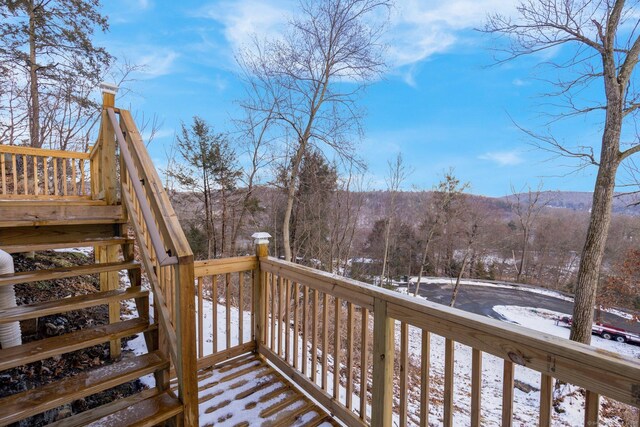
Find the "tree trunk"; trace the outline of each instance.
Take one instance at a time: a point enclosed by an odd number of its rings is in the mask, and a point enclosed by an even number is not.
[[[522,251],[516,279],[516,282],[520,283],[522,277],[525,265],[525,262],[528,244],[529,234],[528,228],[525,227],[523,231]]]
[[[619,163],[619,146],[622,118],[622,95],[619,91],[619,87],[617,83],[606,83],[608,103],[607,114],[603,136],[599,167],[594,190],[591,215],[588,230],[577,277],[577,282],[570,339],[581,343],[590,344],[595,302],[599,276],[611,219],[616,174]]]
[[[288,186],[287,201],[283,223],[283,243],[285,255],[285,260],[290,262],[292,259],[290,224],[292,213],[295,195],[297,177],[298,175],[300,164],[306,148],[306,141],[301,140],[293,160],[291,172]]]
[[[449,305],[450,307],[454,307],[457,296],[459,290],[460,282],[464,272],[469,257],[470,251],[470,249],[468,249],[464,256],[462,264],[459,272],[457,276],[456,283],[453,290],[451,299]]]
[[[387,218],[385,234],[385,244],[384,249],[382,270],[380,280],[380,286],[382,286],[384,279],[385,281],[386,268],[388,260],[388,253],[390,237],[391,221],[391,217]]]
[[[39,95],[37,70],[36,37],[35,31],[36,25],[35,6],[33,0],[28,3],[29,11],[29,63],[30,85],[30,95],[31,113],[29,116],[30,125],[31,147],[39,148],[43,145],[40,136],[40,112]]]
[[[429,233],[424,246],[422,260],[419,271],[418,277],[414,291],[414,296],[418,296],[421,279],[424,273],[424,270],[426,263],[428,255],[428,251],[431,239],[434,233],[434,229],[432,228]]]

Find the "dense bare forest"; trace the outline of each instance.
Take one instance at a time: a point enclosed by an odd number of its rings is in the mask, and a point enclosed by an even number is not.
[[[572,293],[588,220],[590,193],[554,192],[541,192],[538,202],[540,211],[530,223],[525,242],[523,226],[518,214],[534,202],[528,193],[495,198],[462,193],[446,213],[449,219],[436,226],[427,252],[424,275],[454,277],[459,274],[467,249],[469,253],[462,277],[523,282]],[[347,191],[321,182],[324,191],[318,193],[306,188],[300,189],[295,205],[292,225],[293,252],[297,262],[370,282],[382,272],[385,215],[392,196],[389,191]],[[433,191],[398,192],[395,198],[397,217],[392,226],[387,270],[390,278],[400,280],[404,276],[418,274],[423,253],[425,229],[431,226],[438,193]],[[254,189],[251,212],[237,234],[236,254],[251,253],[253,249],[249,236],[256,231],[267,231],[274,236],[270,249],[272,255],[283,256],[281,230],[285,195],[281,188],[263,186]],[[606,251],[603,276],[615,275],[640,238],[640,210],[623,197],[618,199]],[[207,258],[206,232],[202,226],[204,211],[196,194],[173,192],[174,201],[197,256]],[[220,216],[215,238],[222,241],[222,211],[216,211],[214,215]],[[237,221],[232,213],[225,221]],[[232,202],[231,212],[240,212]],[[320,174],[313,177],[321,181]]]

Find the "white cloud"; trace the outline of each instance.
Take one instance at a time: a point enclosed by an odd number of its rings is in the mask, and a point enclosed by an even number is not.
[[[496,151],[494,152],[488,152],[481,155],[478,158],[482,160],[486,160],[491,161],[496,163],[500,166],[512,166],[520,164],[524,162],[524,160],[521,155],[518,151]]]
[[[517,78],[515,78],[512,82],[513,85],[521,87],[522,86],[527,86],[531,84],[529,81],[524,80]]]
[[[200,17],[212,19],[223,24],[225,37],[234,50],[248,44],[253,36],[264,37],[277,37],[290,17],[290,11],[294,9],[295,3],[290,0],[266,2],[258,0],[241,0],[239,1],[229,1],[208,5],[200,9],[196,14]]]
[[[438,0],[406,0],[402,4],[392,18],[389,36],[390,53],[394,66],[399,67],[421,61],[436,53],[444,52],[452,48],[459,39],[458,31],[481,27],[488,13],[510,13],[514,6],[513,2],[508,0],[453,0],[445,2]]]
[[[140,56],[130,56],[136,58],[140,58],[136,61],[138,65],[145,67],[140,72],[145,78],[153,78],[169,74],[173,71],[175,62],[179,55],[178,53],[170,49],[158,48],[154,48],[146,50],[147,54]]]
[[[151,9],[149,8],[153,7],[153,2],[152,4],[151,0],[139,0],[137,1],[138,7],[139,9],[144,10]]]
[[[388,58],[393,74],[399,75],[410,85],[415,84],[414,76],[418,69],[416,65],[437,53],[445,52],[451,49],[460,41],[459,32],[481,26],[489,13],[498,13],[510,14],[515,6],[513,0],[452,0],[445,2],[438,0],[405,0],[395,8],[390,20],[388,32],[384,40],[388,48]],[[277,37],[284,27],[292,11],[296,10],[298,3],[294,0],[274,0],[267,2],[256,0],[237,0],[211,4],[200,9],[195,16],[216,20],[223,26],[223,33],[231,48],[235,50],[250,43],[252,35],[260,37]]]

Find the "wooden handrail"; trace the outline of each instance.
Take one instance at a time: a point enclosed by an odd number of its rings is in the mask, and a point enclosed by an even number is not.
[[[50,157],[70,159],[88,160],[90,155],[89,153],[81,152],[57,150],[38,148],[20,146],[16,146],[0,144],[0,153],[15,154],[26,155],[31,156]]]
[[[177,264],[178,260],[176,256],[171,254],[165,247],[153,215],[136,169],[129,149],[121,130],[113,108],[108,108],[107,111],[112,125],[120,148],[120,152],[126,166],[127,172],[131,175],[133,187],[140,206],[141,211],[148,228],[149,235],[157,255],[159,256],[159,264],[162,266]]]
[[[481,373],[479,359],[483,351],[504,360],[506,392],[503,413],[508,419],[512,411],[512,394],[508,386],[513,383],[513,365],[521,365],[541,373],[542,381],[540,411],[541,419],[550,419],[550,407],[553,378],[587,389],[591,406],[598,403],[598,394],[640,408],[640,363],[633,359],[512,324],[451,308],[271,257],[261,257],[259,268],[268,275],[261,287],[268,294],[264,302],[266,312],[271,313],[270,320],[263,318],[270,339],[258,344],[259,351],[273,363],[349,425],[366,422],[367,413],[361,407],[359,416],[350,410],[350,404],[336,400],[335,382],[333,397],[325,386],[327,344],[326,340],[327,306],[334,312],[333,328],[340,328],[341,311],[347,303],[349,312],[352,306],[360,307],[362,314],[362,328],[369,324],[367,312],[373,311],[373,354],[372,425],[390,425],[392,405],[389,390],[393,390],[393,364],[395,345],[400,349],[401,380],[406,384],[407,354],[406,332],[408,325],[421,329],[423,334],[423,349],[428,373],[429,334],[433,333],[446,338],[444,382],[445,394],[444,425],[452,425],[454,405],[452,397],[454,370],[454,342],[470,346],[474,352],[474,410],[479,413],[479,395]],[[322,297],[322,345],[322,366],[316,367],[316,342],[311,342],[312,353],[311,372],[305,374],[307,355],[303,356],[302,373],[291,359],[281,347],[283,328],[288,332],[291,320],[288,309],[293,304],[297,316],[301,296],[298,286],[305,288],[303,306],[308,305],[307,289],[314,293],[312,319],[318,319],[318,292]],[[302,351],[307,347],[306,325],[299,331],[296,325],[295,332],[303,335]],[[584,425],[591,425],[598,412],[590,408]],[[395,341],[393,323],[400,322],[401,328],[400,342]],[[406,396],[400,396],[400,413],[406,415]],[[317,386],[316,371],[321,372],[322,387]],[[290,284],[295,284],[294,297],[289,300]],[[335,360],[340,353],[334,346],[335,356],[329,356]],[[320,331],[314,326],[313,337]]]
[[[159,325],[160,337],[158,344],[162,353],[172,361],[178,383],[178,396],[184,405],[183,425],[198,425],[197,366],[195,351],[195,306],[193,254],[175,213],[133,120],[128,111],[114,108],[112,104],[104,104],[100,136],[92,152],[96,154],[92,162],[92,167],[104,182],[96,182],[95,188],[101,192],[112,185],[106,180],[114,176],[115,164],[111,161],[115,153],[115,140],[120,148],[120,199],[126,206],[139,248],[140,257],[153,291],[155,315]],[[168,376],[163,376],[159,388],[168,387]],[[108,169],[112,175],[104,175],[106,162],[113,163]],[[106,156],[105,146],[110,146],[113,153],[112,157]],[[109,193],[112,200],[117,193],[113,191]],[[115,117],[120,114],[120,121]]]

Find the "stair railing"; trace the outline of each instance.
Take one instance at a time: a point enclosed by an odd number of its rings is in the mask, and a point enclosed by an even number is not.
[[[158,349],[172,362],[178,381],[178,396],[184,405],[184,425],[191,426],[198,425],[197,371],[195,341],[195,295],[193,254],[155,168],[129,111],[115,108],[105,103],[101,128],[100,151],[114,139],[117,143],[120,155],[119,182],[120,198],[127,211],[138,245],[140,259],[146,272],[153,293],[156,321],[159,326]],[[160,389],[168,389],[170,379],[168,375],[155,377]],[[108,174],[99,174],[107,183],[100,183],[101,191],[109,194]]]

